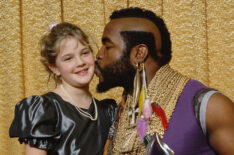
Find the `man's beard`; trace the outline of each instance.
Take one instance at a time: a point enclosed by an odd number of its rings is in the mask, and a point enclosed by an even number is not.
[[[127,56],[127,52],[124,52],[124,55],[116,62],[104,68],[99,68],[101,67],[97,64],[96,64],[101,73],[103,78],[103,82],[100,82],[97,86],[97,92],[104,92],[112,88],[117,87],[119,86],[124,88],[126,92],[130,93],[133,89],[133,86],[134,76],[136,72],[135,68],[130,64],[129,57]]]

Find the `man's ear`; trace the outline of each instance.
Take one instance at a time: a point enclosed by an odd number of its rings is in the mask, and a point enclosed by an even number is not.
[[[131,51],[130,57],[130,61],[135,65],[138,63],[141,63],[145,61],[148,55],[148,47],[144,44],[141,44],[134,46]]]
[[[52,65],[50,63],[49,68],[55,75],[60,76],[60,73],[57,67],[58,66]]]

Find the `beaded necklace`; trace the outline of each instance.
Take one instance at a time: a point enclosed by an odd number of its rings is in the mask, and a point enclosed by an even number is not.
[[[97,106],[94,98],[92,96],[92,100],[94,104],[95,112],[95,117],[91,117],[93,116],[87,112],[83,110],[79,107],[74,105],[77,111],[82,115],[86,117],[90,118],[90,120],[95,121],[97,120],[98,116]],[[75,103],[72,97],[66,90],[63,86],[64,85],[60,85],[60,87],[67,97],[69,97],[72,102]]]

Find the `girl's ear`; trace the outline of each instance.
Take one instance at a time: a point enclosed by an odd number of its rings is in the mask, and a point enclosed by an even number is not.
[[[135,46],[134,46],[131,51],[130,56],[130,61],[135,67],[136,65],[136,64],[145,62],[146,59],[148,55],[149,50],[148,52],[148,47],[144,44],[140,44]]]
[[[52,65],[50,63],[49,68],[56,76],[60,76],[60,72],[57,67],[58,66]]]

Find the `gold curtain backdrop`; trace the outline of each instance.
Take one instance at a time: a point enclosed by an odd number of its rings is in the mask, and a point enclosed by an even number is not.
[[[48,75],[44,68],[40,62],[39,41],[41,36],[46,33],[47,26],[53,22],[64,21],[74,23],[82,28],[92,39],[98,45],[93,47],[95,55],[101,44],[101,37],[104,26],[109,20],[109,15],[113,10],[128,7],[141,7],[152,10],[164,19],[171,34],[173,55],[171,66],[176,69],[194,79],[199,80],[208,86],[215,88],[223,92],[233,100],[234,98],[234,79],[234,64],[234,38],[233,34],[234,27],[233,23],[234,17],[234,2],[231,0],[219,1],[221,0],[176,0],[172,1],[168,0],[28,0],[1,0],[0,3],[0,98],[0,155],[20,155],[24,153],[23,146],[19,144],[17,138],[13,139],[9,139],[9,127],[13,119],[15,104],[23,98],[33,95],[40,95],[53,89],[55,84],[51,81],[48,83]],[[109,98],[114,98],[118,103],[121,99],[122,88],[116,88],[106,93],[99,94],[95,91],[98,80],[95,76],[90,86],[93,95],[98,99]]]

